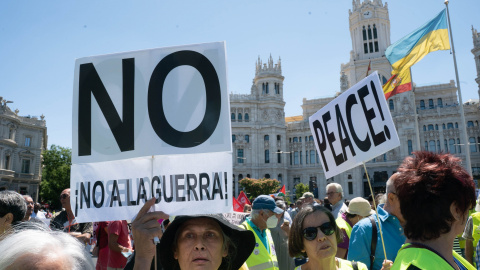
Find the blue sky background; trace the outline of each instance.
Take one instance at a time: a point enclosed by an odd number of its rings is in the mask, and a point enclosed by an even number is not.
[[[226,41],[229,92],[247,94],[250,90],[258,56],[265,62],[271,53],[275,61],[281,56],[284,81],[285,116],[301,115],[302,98],[332,97],[339,90],[340,64],[349,62],[349,53],[352,48],[348,22],[348,10],[352,8],[352,1],[333,1],[317,0],[289,1],[285,0],[245,1],[208,0],[200,1],[126,1],[122,0],[94,1],[22,1],[6,0],[0,2],[0,96],[15,102],[9,105],[12,110],[19,109],[21,115],[44,116],[47,123],[48,143],[72,148],[72,96],[75,59],[87,56],[179,45],[219,41]],[[471,26],[480,30],[478,15],[480,0],[452,0],[449,5],[463,100],[478,99],[475,64],[471,50],[473,46]],[[444,7],[443,0],[393,0],[388,3],[390,18],[392,43],[411,32],[436,15]],[[437,83],[446,83],[455,78],[452,55],[447,50],[430,54],[412,68],[413,81],[419,86]]]

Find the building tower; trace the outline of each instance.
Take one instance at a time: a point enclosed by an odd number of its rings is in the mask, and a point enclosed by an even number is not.
[[[390,23],[387,3],[383,4],[381,0],[366,0],[362,2],[359,0],[352,0],[352,10],[349,10],[349,25],[352,42],[352,49],[350,53],[350,62],[341,65],[341,74],[345,74],[348,79],[348,85],[352,86],[365,77],[369,63],[371,62],[371,72],[378,71],[381,83],[385,83],[390,78],[391,66],[385,56],[385,52],[390,44]]]
[[[474,48],[470,51],[474,54],[474,56],[476,67],[477,73],[477,77],[475,80],[477,83],[479,88],[478,92],[479,96],[480,99],[480,33],[475,29],[474,29],[472,25],[472,32]]]

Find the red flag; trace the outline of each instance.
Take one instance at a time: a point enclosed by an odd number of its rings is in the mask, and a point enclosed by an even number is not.
[[[285,185],[283,185],[283,186],[280,190],[279,192],[284,193],[282,194],[286,195]]]
[[[237,201],[238,199],[238,201],[242,206],[242,207],[246,204],[250,204],[251,206],[251,203],[244,192],[242,190],[239,195]]]
[[[369,72],[371,69],[371,59],[370,61],[367,69],[366,76],[367,77]]]
[[[243,206],[239,203],[235,197],[232,197],[233,201],[233,210],[236,212],[243,212]]]

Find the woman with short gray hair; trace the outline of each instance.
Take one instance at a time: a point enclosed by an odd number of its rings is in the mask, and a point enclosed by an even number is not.
[[[26,204],[24,198],[18,193],[14,191],[5,190],[0,192],[0,238],[1,240],[1,235],[8,231],[14,225],[22,221],[25,215],[26,211]]]

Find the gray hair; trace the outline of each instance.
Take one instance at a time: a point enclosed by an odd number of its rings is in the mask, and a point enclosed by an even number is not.
[[[286,206],[285,202],[281,200],[277,200],[275,203],[277,207],[281,208],[281,209],[285,210]]]
[[[395,193],[395,188],[394,183],[396,176],[397,178],[397,173],[395,173],[387,180],[386,185],[386,197],[388,197],[388,193]]]
[[[0,213],[1,217],[11,212],[13,216],[13,224],[21,221],[25,216],[27,207],[24,198],[18,192],[7,190],[3,190],[5,191],[0,191]]]
[[[5,237],[0,243],[0,270],[4,270],[9,268],[16,263],[16,260],[24,256],[32,257],[32,260],[50,259],[53,257],[63,260],[62,263],[66,263],[68,268],[73,270],[88,269],[96,269],[89,255],[86,251],[82,243],[66,233],[59,231],[52,231],[39,227],[36,229],[28,229],[17,231]],[[22,265],[26,268],[31,267],[27,265]]]
[[[337,192],[341,193],[342,198],[344,198],[344,196],[343,189],[341,185],[337,183],[331,183],[326,186],[327,193],[330,186],[334,186],[335,187]]]

